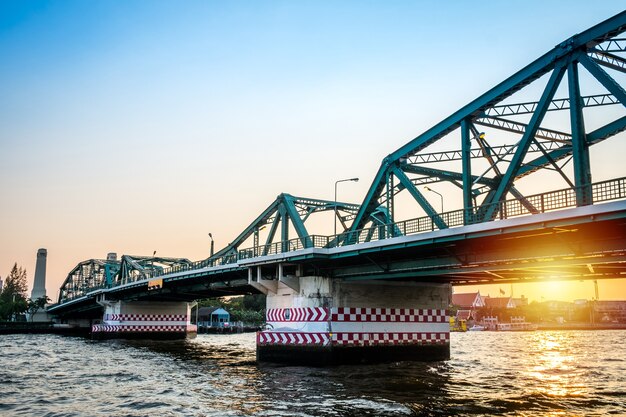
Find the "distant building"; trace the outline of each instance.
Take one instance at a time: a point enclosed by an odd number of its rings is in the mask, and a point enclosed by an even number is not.
[[[3,286],[3,281],[1,277],[0,278],[0,292],[2,292]]]
[[[561,322],[565,321],[569,322],[574,320],[576,316],[576,310],[581,308],[582,304],[575,304],[572,302],[561,301],[555,300],[550,300],[543,303],[547,308],[547,312],[548,316],[544,318],[547,318],[552,321]]]
[[[515,305],[515,307],[523,307],[528,306],[528,298],[527,298],[523,295],[519,298],[512,298],[513,302]]]
[[[474,293],[461,293],[452,295],[452,304],[460,309],[469,310],[480,308],[486,306],[483,298],[480,294],[480,292],[476,292]]]
[[[216,327],[221,328],[230,326],[230,315],[225,309],[218,307],[201,307],[198,311],[198,321],[197,325],[203,327]]]
[[[594,302],[594,306],[595,314],[600,317],[601,320],[605,322],[615,322],[626,323],[626,301],[599,300]]]
[[[484,301],[486,307],[491,308],[515,308],[516,306],[515,302],[513,301],[512,297],[485,297]]]
[[[464,320],[466,321],[471,320],[473,319],[472,310],[458,310],[456,316],[457,320]]]

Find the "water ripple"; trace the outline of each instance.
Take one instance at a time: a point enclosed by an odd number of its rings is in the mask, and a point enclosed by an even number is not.
[[[255,338],[253,334],[233,335],[203,335],[193,340],[171,342],[121,341],[94,342],[86,339],[44,335],[0,336],[0,416],[195,416],[202,417],[225,416],[467,416],[497,415],[512,416],[626,415],[626,350],[622,342],[626,332],[620,331],[579,332],[481,333],[452,334],[452,360],[433,363],[397,363],[367,366],[341,366],[333,368],[317,368],[259,365],[255,362]]]

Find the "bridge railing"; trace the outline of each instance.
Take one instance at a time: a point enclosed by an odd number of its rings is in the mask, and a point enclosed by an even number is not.
[[[434,217],[427,216],[386,224],[382,224],[354,231],[350,231],[335,235],[313,235],[303,238],[294,238],[287,241],[282,241],[239,250],[237,254],[230,254],[219,258],[200,261],[194,263],[185,269],[195,269],[211,266],[234,264],[241,260],[295,251],[310,248],[329,248],[369,242],[393,237],[410,235],[434,231],[439,229]],[[498,219],[504,219],[576,207],[577,203],[575,187],[528,196],[523,200],[513,199],[493,204],[498,206]],[[626,198],[626,177],[591,184],[592,201],[597,203]],[[437,214],[438,219],[442,220],[447,227],[457,227],[484,221],[484,214],[490,206],[484,206],[480,208],[462,209]],[[164,270],[165,274],[177,271]]]
[[[312,235],[309,240],[297,238],[286,241],[245,249],[239,251],[239,259],[248,259],[261,256],[293,251],[311,247],[324,248],[329,248],[369,242],[393,237],[417,234],[438,230],[436,219],[441,220],[448,228],[480,223],[485,220],[484,215],[491,206],[487,205],[479,208],[463,209],[440,213],[435,217],[427,216],[386,224],[375,225],[371,227],[329,236]],[[522,200],[514,199],[492,204],[497,206],[498,219],[504,219],[553,211],[577,206],[577,188],[568,188],[529,196]],[[626,199],[626,177],[598,182],[591,185],[592,202],[597,203],[622,199]]]

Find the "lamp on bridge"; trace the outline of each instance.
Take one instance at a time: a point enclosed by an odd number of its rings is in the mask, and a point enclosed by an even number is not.
[[[209,236],[211,240],[210,245],[210,257],[212,257],[214,253],[214,241],[212,235],[212,233],[208,233],[208,237]]]
[[[427,186],[426,186],[423,188],[427,191],[433,192],[434,193],[438,195],[439,195],[441,203],[441,213],[445,212],[444,211],[443,202],[443,195],[438,192],[434,190]]]
[[[359,178],[352,178],[348,179],[344,179],[336,181],[335,180],[334,195],[334,225],[334,235],[337,235],[337,187],[338,183],[350,181],[357,182],[359,181]]]

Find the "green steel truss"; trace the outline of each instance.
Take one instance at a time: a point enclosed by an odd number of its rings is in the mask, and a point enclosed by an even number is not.
[[[136,256],[122,255],[119,272],[116,276],[116,284],[121,285],[140,280],[148,279],[155,276],[161,275],[165,269],[169,269],[178,267],[180,268],[189,266],[193,263],[185,258],[174,258],[150,256]]]
[[[575,191],[577,206],[593,204],[591,193],[592,178],[589,151],[590,147],[618,134],[626,129],[626,93],[623,86],[626,72],[626,39],[618,37],[626,30],[626,11],[615,16],[565,41],[512,76],[386,157],[383,161],[349,231],[356,231],[372,226],[372,213],[384,206],[392,223],[396,221],[394,212],[395,200],[400,193],[405,191],[424,214],[431,217],[437,228],[443,229],[449,226],[420,189],[421,185],[440,183],[452,184],[460,197],[446,195],[446,199],[461,202],[466,224],[490,221],[502,215],[502,204],[508,198],[515,198],[531,213],[538,212],[518,188],[519,180],[537,172],[555,171],[563,183],[555,186],[566,185]],[[586,126],[585,117],[592,108],[604,108],[601,125],[591,129]],[[525,98],[533,94],[539,97],[535,100],[514,101],[520,96]],[[389,227],[388,236],[396,235],[397,231]],[[581,95],[581,91],[593,90],[593,94]],[[442,184],[437,187],[450,189],[449,185]]]
[[[92,259],[81,262],[70,272],[60,288],[59,303],[83,296],[92,291],[99,289],[109,288],[161,275],[166,269],[170,271],[174,268],[187,268],[193,263],[185,258],[168,258],[152,256],[131,256],[125,255],[119,260],[112,260]]]
[[[274,202],[270,205],[228,245],[206,260],[210,263],[228,263],[228,259],[232,256],[236,257],[238,251],[242,244],[252,237],[254,247],[259,248],[257,256],[266,255],[270,247],[277,242],[288,242],[290,238],[290,231],[295,231],[298,239],[303,247],[313,247],[311,236],[304,223],[314,214],[329,211],[334,211],[343,231],[348,230],[348,225],[358,213],[359,205],[349,203],[298,197],[284,193],[278,196]],[[390,221],[384,210],[377,209],[370,215],[373,223],[386,224]],[[269,228],[266,234],[265,242],[259,243],[260,231]]]
[[[91,259],[79,263],[76,267],[71,270],[61,287],[59,297],[59,303],[82,296],[91,291],[101,288],[108,288],[116,284],[116,276],[120,269],[121,261],[113,260]]]
[[[93,259],[79,263],[68,275],[61,288],[59,304],[100,288],[108,288],[167,274],[235,263],[239,260],[311,247],[326,248],[489,221],[502,217],[524,215],[626,198],[626,177],[592,183],[589,148],[626,130],[626,92],[623,86],[626,75],[626,38],[618,38],[626,29],[626,11],[615,16],[567,40],[501,83],[386,157],[383,161],[361,205],[297,197],[282,193],[227,246],[205,260],[191,263],[188,259],[124,255],[120,262]],[[461,208],[443,213],[434,208],[419,187],[431,184],[444,184],[460,193]],[[565,185],[528,195],[521,191],[519,180],[536,172],[556,172]],[[338,236],[311,235],[304,224],[314,214],[334,210],[342,229]],[[403,192],[418,205],[423,213],[414,213],[409,220],[395,220],[396,199]],[[585,116],[593,109],[602,109],[606,120],[590,129]],[[540,92],[535,100],[517,100],[517,94],[537,92],[537,84]],[[452,150],[439,146],[453,141]],[[259,242],[261,230],[265,230],[265,242]],[[252,239],[252,247],[241,246]],[[547,119],[557,114],[556,123]]]
[[[251,255],[257,256],[286,251],[294,244],[289,242],[289,231],[294,229],[301,247],[314,247],[313,237],[307,230],[305,223],[313,214],[328,211],[335,211],[343,232],[347,229],[349,223],[359,210],[358,204],[297,197],[287,194],[281,194],[230,244],[210,257],[202,261],[194,262],[184,258],[172,258],[152,256],[122,256],[121,261],[110,261],[94,259],[82,262],[71,271],[61,288],[59,303],[85,295],[93,290],[123,285],[160,276],[164,274],[209,266],[221,265],[237,262],[239,247],[251,237],[257,251]],[[372,224],[383,225],[390,222],[385,210],[380,209],[372,213]],[[259,244],[259,231],[269,227],[265,244]],[[328,246],[333,242],[326,240]],[[276,244],[284,247],[275,248]],[[249,249],[246,253],[251,254]]]

